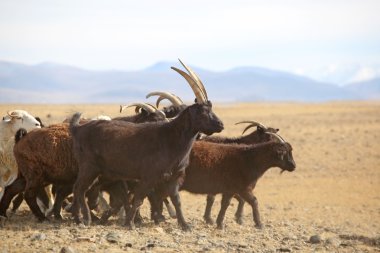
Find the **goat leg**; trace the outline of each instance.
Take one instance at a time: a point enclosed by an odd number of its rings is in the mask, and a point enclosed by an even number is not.
[[[238,200],[238,205],[235,215],[235,221],[240,225],[244,224],[243,223],[243,212],[245,201],[238,195],[234,195],[234,198]]]
[[[172,218],[176,218],[176,213],[172,206],[171,207],[170,203],[166,197],[163,201],[165,205],[169,215]]]
[[[57,190],[56,191],[56,195],[54,203],[52,210],[55,219],[60,220],[62,219],[61,212],[63,202],[66,198],[72,191],[72,185],[61,185],[59,186],[55,186]]]
[[[151,207],[151,220],[154,220],[155,224],[157,225],[161,222],[165,221],[165,218],[162,213],[163,213],[163,202],[161,196],[157,196],[160,195],[156,192],[158,191],[153,191],[148,194],[148,199],[150,203]]]
[[[222,195],[221,208],[218,215],[217,220],[217,228],[219,229],[223,229],[224,225],[223,226],[223,222],[227,208],[229,207],[230,203],[231,200],[233,195],[228,193],[225,193]]]
[[[252,208],[253,218],[253,219],[255,223],[255,227],[259,229],[262,229],[263,227],[262,222],[261,224],[260,216],[258,208],[258,202],[256,197],[255,197],[251,191],[247,191],[240,194],[240,195],[244,200],[250,204]]]
[[[47,219],[40,209],[37,203],[37,193],[40,187],[37,186],[32,184],[27,184],[24,195],[26,201],[29,207],[32,211],[35,216],[37,217],[40,222],[47,220]]]
[[[186,231],[190,231],[191,229],[189,225],[186,222],[183,215],[181,207],[181,202],[179,192],[179,180],[184,176],[184,172],[179,171],[177,177],[174,179],[169,181],[168,184],[168,191],[171,201],[175,207],[178,224],[180,225],[182,229]]]
[[[134,220],[137,212],[143,203],[143,200],[147,195],[152,187],[153,183],[139,183],[136,187],[134,191],[134,195],[133,199],[132,206],[128,211],[126,215],[125,226],[129,229],[131,230],[135,228]]]
[[[86,192],[92,184],[97,177],[98,173],[96,168],[89,167],[85,167],[79,171],[76,182],[75,182],[73,190],[74,195],[74,199],[72,208],[75,222],[78,224],[80,223],[79,214],[79,210],[81,210],[83,217],[83,221],[84,225],[91,225],[91,215],[90,210],[85,199]]]
[[[215,195],[209,194],[207,195],[207,199],[206,206],[204,216],[203,216],[206,223],[212,225],[214,222],[212,218],[211,217],[211,211],[213,204],[215,200]]]
[[[4,194],[1,199],[0,204],[0,217],[7,217],[6,212],[14,196],[24,191],[26,183],[25,178],[21,177],[18,177],[12,184],[4,188]]]
[[[19,193],[12,201],[12,203],[13,205],[11,210],[14,214],[20,206],[23,200],[24,200],[24,196],[23,192]]]

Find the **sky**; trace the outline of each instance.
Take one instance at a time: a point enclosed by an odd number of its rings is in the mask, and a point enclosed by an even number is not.
[[[0,60],[32,64],[51,62],[70,65],[93,70],[137,70],[145,68],[159,61],[176,61],[179,57],[189,64],[215,71],[221,71],[241,66],[258,66],[305,75],[319,80],[341,84],[369,79],[380,76],[380,0],[233,0],[186,1],[164,0],[156,1],[100,0],[0,0]]]

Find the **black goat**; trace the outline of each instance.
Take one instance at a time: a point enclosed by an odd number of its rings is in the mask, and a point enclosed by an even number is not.
[[[74,150],[79,166],[79,172],[74,188],[74,201],[73,210],[77,222],[79,222],[79,212],[81,208],[85,224],[90,224],[91,220],[89,210],[85,198],[85,193],[96,177],[100,175],[110,179],[116,178],[139,180],[139,183],[135,190],[133,205],[126,217],[126,226],[134,227],[133,219],[144,198],[153,187],[169,178],[168,185],[170,196],[176,210],[178,222],[183,229],[189,228],[183,217],[178,190],[178,182],[189,162],[189,153],[199,131],[208,135],[223,130],[223,124],[213,112],[211,103],[207,99],[206,92],[202,87],[196,75],[185,65],[181,62],[188,71],[189,75],[177,68],[171,67],[183,76],[191,86],[199,102],[188,107],[170,122],[133,124],[119,121],[104,121],[92,122],[82,125],[78,124],[80,116],[79,112],[73,116],[70,127],[74,142]]]

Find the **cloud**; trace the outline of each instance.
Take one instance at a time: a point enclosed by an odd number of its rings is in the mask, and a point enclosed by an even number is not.
[[[377,69],[373,67],[361,67],[361,68],[357,70],[357,71],[353,76],[348,82],[349,83],[365,81],[373,79],[380,76],[380,69]]]

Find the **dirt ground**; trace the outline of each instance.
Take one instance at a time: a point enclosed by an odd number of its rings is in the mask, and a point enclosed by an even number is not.
[[[127,230],[117,216],[113,217],[106,226],[94,225],[87,227],[75,225],[67,213],[63,222],[38,223],[25,204],[0,228],[0,252],[141,252],[340,252],[380,252],[380,102],[339,102],[319,104],[281,103],[223,104],[215,105],[215,111],[225,123],[223,135],[236,136],[241,134],[244,127],[233,123],[244,120],[257,120],[268,126],[280,128],[279,134],[293,145],[293,154],[297,167],[293,173],[285,172],[280,175],[280,169],[272,168],[261,178],[255,190],[264,227],[261,231],[254,227],[251,208],[246,204],[244,212],[244,225],[238,225],[234,220],[234,213],[238,204],[234,199],[227,212],[224,230],[218,230],[215,225],[206,225],[202,218],[206,200],[205,196],[197,195],[181,192],[182,205],[185,217],[192,227],[192,232],[183,232],[175,220],[168,218],[166,222],[156,226],[149,218],[148,204],[145,200],[142,210],[144,224],[132,231]],[[0,105],[0,112],[4,114],[11,109],[26,109],[33,115],[40,116],[47,124],[60,122],[67,116],[77,111],[82,111],[87,118],[100,114],[115,116],[119,115],[119,105]],[[213,218],[217,215],[220,205],[219,195],[213,209]]]

